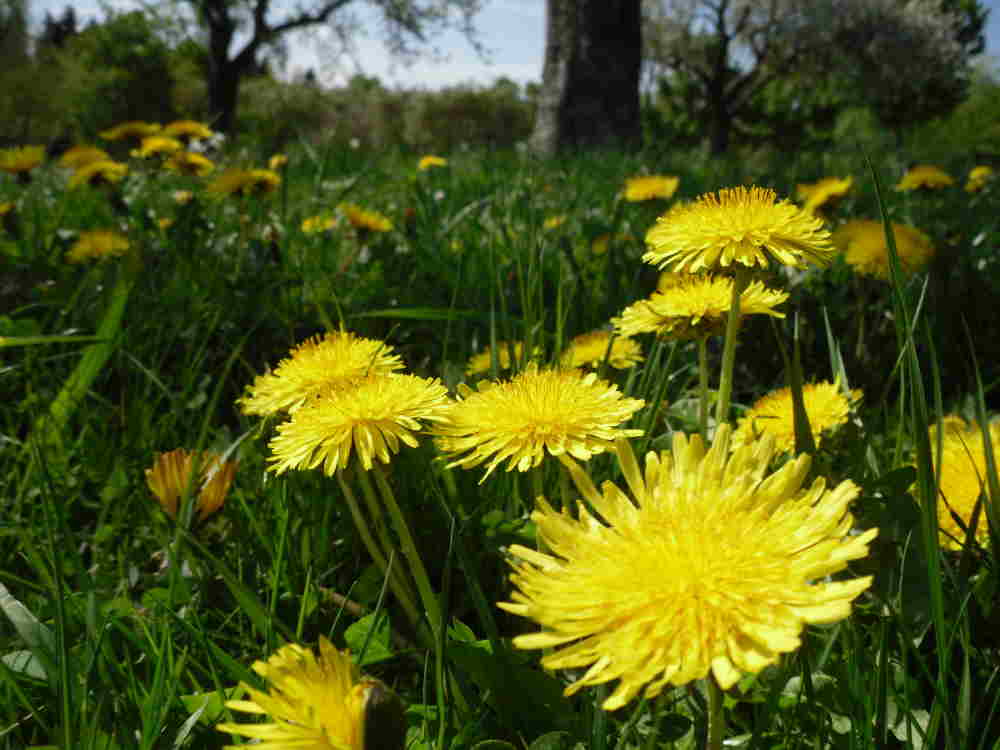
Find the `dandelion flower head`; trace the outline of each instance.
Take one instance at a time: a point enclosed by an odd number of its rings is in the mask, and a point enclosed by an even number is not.
[[[599,367],[606,359],[609,366],[615,369],[627,369],[643,360],[641,346],[633,339],[623,336],[613,336],[612,331],[597,330],[574,337],[560,358],[561,365],[571,367]]]
[[[221,508],[233,480],[238,465],[238,461],[222,461],[219,454],[207,451],[201,452],[177,449],[157,456],[152,467],[145,470],[147,484],[167,514],[176,519],[181,498],[190,485],[197,494],[197,507],[199,518],[203,519],[213,514]],[[201,480],[192,484],[192,474],[196,462],[199,466]]]
[[[447,166],[448,162],[446,159],[435,155],[426,155],[421,158],[418,163],[418,171],[425,171],[437,167],[443,167]]]
[[[391,220],[378,212],[366,210],[352,203],[343,203],[338,207],[351,225],[357,230],[383,233],[391,231],[393,227]]]
[[[169,137],[188,141],[208,139],[212,137],[214,133],[208,126],[200,122],[192,120],[178,120],[167,124],[160,131],[162,135]]]
[[[328,214],[321,214],[305,218],[301,225],[301,231],[305,234],[314,234],[334,229],[337,225],[338,221],[337,217],[332,216]]]
[[[121,181],[128,173],[128,168],[126,164],[110,160],[98,160],[85,163],[75,169],[68,182],[68,186],[72,189],[87,185],[95,186],[104,185],[113,185]]]
[[[281,177],[272,170],[231,168],[225,171],[210,182],[206,187],[206,191],[218,197],[225,197],[237,194],[247,196],[272,192],[281,184]]]
[[[973,168],[969,173],[965,187],[966,192],[977,192],[986,187],[995,176],[995,171],[990,165],[981,165]]]
[[[655,199],[670,199],[675,193],[679,185],[679,178],[674,176],[653,175],[655,176],[640,176],[627,179],[624,194],[626,202],[643,202]]]
[[[938,167],[931,165],[921,164],[909,168],[894,188],[903,192],[921,189],[935,189],[952,186],[955,182],[952,177]]]
[[[752,442],[762,435],[773,436],[777,452],[792,452],[795,448],[795,439],[793,405],[790,387],[785,387],[770,393],[757,400],[739,421],[733,436],[733,445],[740,445]],[[803,385],[803,400],[815,444],[819,445],[822,435],[847,422],[852,408],[862,397],[861,390],[853,390],[847,395],[838,384],[824,381]]]
[[[438,448],[454,457],[449,465],[468,468],[487,463],[483,480],[506,460],[506,471],[516,469],[522,472],[540,464],[546,455],[556,456],[567,455],[583,460],[611,448],[616,438],[640,435],[643,431],[619,427],[644,405],[645,401],[624,397],[616,386],[599,379],[595,373],[584,373],[574,369],[542,369],[530,363],[525,370],[506,381],[481,384],[477,390],[462,387],[462,397],[452,408],[449,421],[436,429]]]
[[[890,278],[890,264],[889,251],[882,222],[858,219],[849,221],[837,228],[833,235],[834,244],[844,255],[845,261],[859,273],[885,279]],[[913,227],[892,222],[892,228],[900,264],[903,271],[908,273],[918,271],[925,267],[934,256],[935,250],[930,240],[925,234]]]
[[[62,155],[59,160],[60,166],[75,170],[87,164],[98,161],[112,161],[111,156],[104,150],[91,145],[80,144],[67,149]]]
[[[416,434],[424,429],[425,423],[446,423],[452,403],[445,386],[439,381],[408,374],[372,374],[349,385],[320,394],[297,409],[286,422],[278,425],[277,434],[270,442],[269,470],[279,475],[290,469],[306,470],[320,467],[328,476],[348,466],[354,452],[363,470],[371,470],[375,460],[388,464],[403,444],[413,448],[418,445]]]
[[[270,372],[257,376],[245,395],[239,402],[244,413],[263,416],[294,411],[304,403],[322,392],[348,385],[353,381],[371,374],[386,374],[403,369],[403,363],[399,356],[383,341],[361,337],[347,331],[336,331],[312,337],[299,344]]]
[[[268,161],[268,168],[275,171],[282,169],[288,164],[288,159],[287,155],[278,153],[271,156]]]
[[[798,200],[803,201],[803,209],[810,213],[815,214],[821,212],[823,208],[836,202],[843,197],[851,190],[853,183],[853,177],[846,178],[832,177],[823,178],[814,183],[797,184],[796,193]]]
[[[692,202],[676,206],[661,216],[646,235],[647,250],[642,259],[659,267],[681,272],[697,272],[702,270],[727,269],[736,264],[748,267],[766,267],[771,261],[799,268],[810,262],[825,266],[835,254],[821,219],[785,200],[778,201],[775,192],[769,189],[739,186],[704,195]]]
[[[524,363],[524,346],[522,341],[499,341],[496,346],[496,354],[497,366],[499,371],[509,370],[513,367],[511,355],[513,354],[513,363]],[[494,354],[492,348],[488,346],[481,351],[470,357],[467,363],[465,373],[467,375],[475,375],[492,372]]]
[[[21,175],[27,173],[41,165],[45,158],[45,148],[41,146],[24,146],[0,150],[0,170],[15,175]]]
[[[148,136],[154,135],[162,129],[160,124],[141,121],[126,121],[99,133],[100,137],[105,140],[116,141],[131,138],[139,140]]]
[[[730,425],[722,424],[707,452],[700,437],[675,433],[672,450],[647,454],[643,473],[623,440],[618,453],[629,492],[607,481],[599,491],[579,467],[571,473],[594,515],[580,502],[576,517],[569,511],[555,511],[542,500],[532,515],[547,553],[512,545],[514,593],[500,608],[540,623],[542,631],[515,637],[514,645],[526,649],[549,649],[541,661],[545,668],[586,670],[565,690],[569,696],[585,686],[620,681],[602,705],[607,711],[623,707],[639,693],[654,698],[668,685],[682,685],[711,673],[723,690],[732,686],[745,673],[757,673],[799,647],[805,624],[835,622],[850,615],[853,600],[871,585],[871,577],[828,580],[851,561],[865,556],[876,529],[852,536],[853,519],[848,508],[859,489],[848,480],[829,490],[821,477],[804,487],[810,463],[804,454],[768,474],[774,443],[770,438],[729,451]]]
[[[163,163],[163,169],[179,174],[202,177],[211,173],[215,168],[214,163],[202,154],[186,150],[182,150],[175,153]]]
[[[140,158],[147,158],[153,156],[171,155],[184,150],[184,144],[176,138],[158,134],[143,138],[140,147],[131,153]]]
[[[81,232],[75,243],[67,252],[65,258],[68,263],[77,264],[93,259],[100,260],[124,255],[130,248],[130,243],[127,237],[116,230],[106,229],[95,229]]]

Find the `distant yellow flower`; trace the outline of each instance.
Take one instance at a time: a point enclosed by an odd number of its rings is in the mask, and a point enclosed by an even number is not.
[[[627,369],[643,360],[641,345],[632,339],[624,336],[615,336],[612,342],[612,331],[597,330],[575,337],[560,357],[560,363],[565,366],[574,367],[599,367],[607,359],[608,365],[616,369]]]
[[[285,167],[288,162],[288,157],[284,154],[274,154],[269,158],[268,165],[269,169],[277,171]]]
[[[355,204],[347,203],[342,203],[338,207],[352,226],[361,231],[367,231],[384,233],[392,230],[393,226],[391,220],[378,212],[365,210]]]
[[[846,222],[833,233],[834,244],[844,255],[845,261],[860,273],[886,279],[890,278],[889,263],[889,252],[882,223],[877,221],[859,219]],[[913,227],[892,222],[892,228],[901,267],[907,273],[920,270],[927,265],[935,254],[935,250],[927,236]]]
[[[179,174],[203,177],[214,171],[215,165],[211,160],[199,153],[182,150],[174,154],[164,162],[163,168]]]
[[[182,207],[190,203],[194,198],[194,193],[190,190],[177,190],[172,193],[173,201]]]
[[[965,188],[966,192],[978,192],[988,185],[995,175],[993,168],[987,165],[981,165],[973,168],[969,173]]]
[[[515,363],[523,364],[523,342],[519,341],[507,342],[507,341],[497,342],[496,355],[498,370],[502,371],[512,369],[511,354],[512,350]],[[465,370],[465,375],[476,375],[492,371],[493,355],[491,348],[487,346],[480,352],[470,357]]]
[[[172,217],[162,217],[157,220],[157,225],[161,231],[167,231],[174,225],[175,221]]]
[[[331,230],[337,226],[338,220],[337,218],[328,214],[321,214],[304,219],[301,225],[301,231],[306,234],[313,234]]]
[[[218,197],[225,197],[237,194],[247,196],[272,192],[281,184],[281,177],[273,171],[264,169],[249,169],[231,168],[219,175],[206,186],[206,191]]]
[[[322,392],[295,410],[287,421],[278,425],[277,434],[270,442],[269,470],[279,474],[291,469],[322,469],[327,476],[348,467],[353,449],[362,470],[372,470],[374,459],[387,464],[403,444],[414,448],[419,444],[415,434],[422,430],[425,424],[446,422],[451,405],[446,387],[439,381],[408,374],[391,373],[370,375],[341,387]]]
[[[179,120],[167,124],[160,131],[162,135],[173,138],[182,139],[187,141],[196,140],[207,139],[212,137],[214,133],[210,128],[202,123],[192,120]]]
[[[959,417],[953,415],[944,418],[941,464],[938,470],[940,483],[938,505],[939,543],[945,548],[954,550],[961,549],[966,537],[966,530],[954,519],[953,514],[957,515],[963,526],[968,527],[980,495],[984,493],[984,502],[989,502],[983,430],[978,424],[969,424]],[[981,544],[987,544],[989,540],[989,527],[985,508],[981,508],[973,537]],[[1000,423],[991,422],[988,427],[988,435],[995,456],[1000,458]],[[931,427],[931,442],[932,457],[936,452],[936,426]]]
[[[730,308],[733,284],[732,278],[698,274],[679,279],[670,279],[648,298],[635,303],[624,310],[621,316],[610,321],[622,336],[633,336],[645,333],[654,333],[662,337],[676,339],[697,339],[723,334]],[[754,281],[741,292],[740,312],[742,316],[760,314],[781,318],[785,315],[775,308],[787,300],[788,293],[765,287],[761,281]]]
[[[67,263],[76,264],[92,259],[102,260],[107,258],[122,256],[130,249],[129,239],[115,230],[98,229],[81,232],[77,240],[66,254],[65,258]]]
[[[770,261],[795,267],[803,267],[809,262],[824,265],[833,259],[834,251],[822,221],[786,200],[778,201],[773,190],[756,187],[748,188],[740,186],[701,196],[696,201],[673,208],[661,216],[646,235],[648,249],[642,260],[663,268],[683,272],[729,268],[735,264],[766,267]]]
[[[625,199],[630,202],[642,202],[657,199],[669,199],[674,195],[679,185],[679,178],[675,176],[666,176],[657,175],[653,176],[643,176],[626,179]]]
[[[853,177],[844,178],[834,177],[826,177],[814,183],[805,183],[796,185],[796,193],[798,200],[804,201],[803,209],[808,212],[814,214],[818,213],[829,204],[834,204],[849,192],[853,184]]]
[[[127,121],[99,133],[100,137],[106,140],[114,141],[129,138],[141,139],[145,137],[153,135],[161,130],[161,126],[156,123],[150,123],[142,121]]]
[[[27,173],[41,165],[45,158],[45,148],[41,146],[25,146],[0,150],[0,170],[13,175],[21,175]]]
[[[478,391],[462,386],[462,398],[452,409],[449,421],[436,429],[438,448],[454,457],[449,466],[471,467],[488,462],[483,481],[503,462],[508,461],[506,471],[516,469],[523,472],[539,464],[547,454],[554,456],[565,454],[584,460],[611,447],[616,438],[640,435],[643,431],[618,427],[644,405],[644,400],[625,398],[617,387],[597,378],[595,373],[584,374],[574,369],[540,369],[531,363],[526,369],[508,381],[480,384]]]
[[[216,512],[222,507],[238,466],[238,461],[222,461],[220,455],[209,451],[200,452],[178,449],[165,453],[159,454],[152,467],[145,470],[147,484],[167,514],[176,519],[181,498],[190,485],[192,492],[197,492],[196,506],[199,518],[203,519]],[[192,474],[196,462],[199,466],[201,479],[192,483]]]
[[[876,528],[852,536],[853,518],[848,509],[859,488],[848,480],[828,490],[822,477],[805,486],[810,457],[802,455],[768,474],[774,443],[767,440],[729,451],[730,425],[721,424],[707,452],[699,436],[674,435],[672,451],[647,454],[643,473],[624,440],[618,453],[629,492],[607,481],[599,491],[580,469],[572,477],[588,504],[579,503],[575,518],[569,509],[557,512],[542,499],[532,514],[544,552],[518,545],[512,545],[514,594],[499,607],[539,623],[542,631],[516,636],[513,645],[525,649],[548,649],[541,662],[546,669],[580,669],[565,692],[569,696],[585,686],[620,681],[601,706],[608,711],[621,708],[639,694],[652,699],[668,685],[682,685],[712,674],[723,690],[733,686],[744,673],[757,673],[800,646],[802,629],[810,623],[833,623],[850,615],[853,600],[871,585],[872,576],[830,581],[852,561],[866,556]]]
[[[59,160],[59,165],[65,167],[75,170],[93,162],[104,161],[112,161],[111,156],[104,150],[94,146],[81,144],[73,146],[63,153]]]
[[[762,435],[773,436],[778,453],[795,451],[795,439],[793,406],[790,388],[786,387],[770,393],[756,401],[740,420],[733,436],[733,445],[740,445],[752,442]],[[837,383],[822,381],[803,385],[803,400],[815,444],[819,445],[823,434],[833,430],[847,422],[852,408],[862,397],[861,390],[853,390],[848,396]]]
[[[299,344],[270,372],[257,376],[245,396],[238,400],[244,414],[265,416],[294,411],[320,394],[343,387],[360,378],[370,375],[388,374],[403,369],[402,359],[383,341],[361,337],[346,331],[334,331],[312,337]]]
[[[543,223],[543,229],[547,231],[556,229],[562,226],[565,222],[567,218],[565,215],[554,215],[546,218]]]
[[[132,152],[132,155],[141,158],[147,158],[151,156],[159,156],[173,154],[183,150],[184,146],[182,142],[176,138],[160,135],[153,135],[142,138],[140,147]]]
[[[368,701],[375,698],[382,703],[391,700],[396,714],[380,728],[391,733],[386,747],[404,747],[406,725],[401,704],[380,681],[362,678],[347,652],[339,652],[321,635],[318,658],[312,650],[293,644],[283,646],[265,662],[256,661],[252,669],[269,683],[267,693],[241,684],[251,700],[228,700],[225,705],[232,710],[269,718],[270,722],[222,723],[216,727],[219,731],[258,741],[257,747],[267,750],[369,750],[365,742],[365,717]]]
[[[923,188],[934,189],[950,186],[954,184],[953,178],[938,167],[931,165],[915,165],[908,170],[894,188],[898,191],[910,191]]]
[[[121,181],[128,174],[128,165],[111,160],[99,160],[86,163],[76,169],[70,177],[68,183],[69,188],[73,189],[85,185],[97,186],[102,185],[113,185]]]
[[[443,167],[447,166],[448,162],[447,160],[441,157],[433,155],[426,155],[419,160],[418,165],[418,170],[423,171],[436,167]]]

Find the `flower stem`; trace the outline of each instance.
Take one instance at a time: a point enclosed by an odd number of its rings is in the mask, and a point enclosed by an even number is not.
[[[699,429],[703,440],[707,441],[708,435],[709,402],[707,337],[698,338],[697,346],[698,350],[699,376]]]
[[[705,679],[708,695],[708,723],[705,750],[722,750],[722,744],[725,727],[725,719],[723,711],[723,691],[711,674]]]
[[[740,310],[741,295],[748,285],[750,280],[750,273],[748,268],[739,267],[734,277],[730,309],[726,329],[716,414],[716,421],[718,425],[728,421],[732,388],[736,345],[741,317]]]

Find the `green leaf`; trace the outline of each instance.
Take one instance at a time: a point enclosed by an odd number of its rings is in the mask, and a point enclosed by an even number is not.
[[[18,673],[39,680],[45,680],[47,676],[45,669],[41,661],[30,650],[18,650],[3,655],[0,659],[12,672]]]
[[[51,684],[58,684],[59,674],[57,665],[55,637],[51,630],[42,623],[18,600],[13,597],[4,585],[0,583],[0,608],[10,621],[14,628],[40,664]]]
[[[390,624],[388,616],[383,612],[368,614],[348,627],[345,633],[345,639],[352,652],[358,660],[359,666],[365,666],[393,658],[394,654],[391,648],[390,635]]]

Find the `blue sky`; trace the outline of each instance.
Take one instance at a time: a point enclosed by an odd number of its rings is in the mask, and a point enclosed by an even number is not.
[[[441,53],[442,59],[422,59],[408,68],[395,64],[375,33],[355,40],[356,60],[341,59],[336,66],[324,65],[317,53],[318,41],[315,37],[295,38],[290,45],[290,58],[287,73],[293,75],[313,66],[329,84],[340,82],[358,69],[369,75],[374,75],[390,86],[433,88],[460,83],[487,85],[502,75],[521,83],[540,80],[544,50],[545,0],[486,0],[476,22],[481,40],[489,52],[486,59],[481,58],[459,32],[447,32],[433,39],[434,45]],[[1000,59],[1000,0],[984,0],[983,5],[991,9],[987,30],[987,54]],[[67,0],[28,0],[34,18],[39,21],[47,10],[59,14]],[[81,20],[103,17],[98,0],[85,0],[74,3]],[[133,8],[138,4],[129,0],[111,0],[112,7]]]

